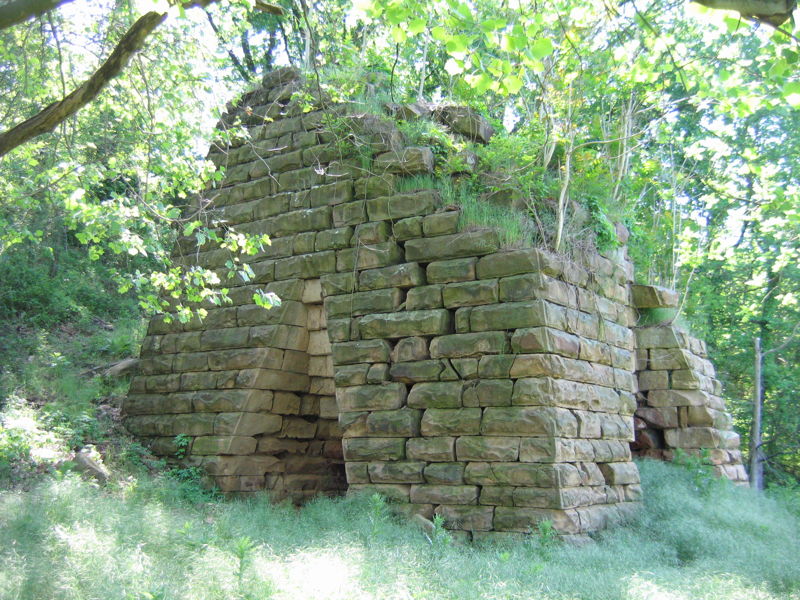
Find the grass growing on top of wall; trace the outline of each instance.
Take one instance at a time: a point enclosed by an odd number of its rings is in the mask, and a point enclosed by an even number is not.
[[[450,542],[445,532],[428,540],[420,531],[391,517],[383,502],[374,498],[318,499],[300,510],[287,505],[271,505],[263,495],[250,501],[190,503],[171,493],[160,480],[120,478],[105,490],[71,476],[46,479],[29,493],[0,491],[0,599],[194,599],[274,598],[289,599],[523,599],[757,599],[800,598],[800,543],[798,515],[790,513],[789,504],[754,495],[748,490],[710,484],[704,474],[660,463],[641,463],[646,503],[635,524],[600,535],[596,544],[579,548],[561,545],[545,536],[534,537],[528,542],[502,545],[464,546]]]
[[[427,175],[417,175],[400,179],[397,185],[397,191],[402,193],[424,189],[435,189],[439,191],[444,205],[458,206],[461,212],[459,222],[460,231],[475,227],[487,227],[497,229],[502,247],[528,247],[534,244],[533,229],[529,219],[517,211],[493,204],[480,198],[467,182],[457,182],[448,176],[438,177]]]

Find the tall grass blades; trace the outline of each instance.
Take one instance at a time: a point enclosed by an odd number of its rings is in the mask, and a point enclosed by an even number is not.
[[[432,543],[409,522],[383,516],[384,510],[370,496],[341,499],[318,498],[299,510],[286,504],[271,504],[265,496],[236,501],[192,503],[164,490],[164,480],[126,478],[105,491],[72,476],[46,480],[30,492],[0,491],[0,600],[161,598],[165,600],[253,598],[308,599],[542,599],[631,600],[704,598],[716,600],[751,599],[769,600],[800,599],[800,524],[784,502],[730,486],[716,486],[709,492],[698,491],[693,473],[676,466],[646,461],[640,464],[646,501],[635,523],[598,535],[595,543],[580,548],[552,542],[542,534],[532,535],[527,542],[475,545]]]

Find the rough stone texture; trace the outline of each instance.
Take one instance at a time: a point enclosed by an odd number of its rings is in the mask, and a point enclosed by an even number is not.
[[[721,385],[714,377],[714,367],[707,358],[704,343],[672,326],[656,326],[638,329],[636,333],[640,367],[638,373],[639,385],[638,404],[635,414],[637,421],[635,440],[631,447],[635,455],[670,460],[677,449],[699,456],[707,456],[717,473],[738,483],[746,483],[747,476],[741,463],[738,435],[732,430],[732,420],[719,396]],[[653,304],[652,294],[664,295],[662,288],[646,289],[643,304]]]
[[[249,233],[269,233],[272,244],[249,261],[255,275],[249,282],[225,281],[234,304],[210,309],[204,322],[152,319],[125,407],[127,427],[161,455],[176,459],[175,435],[189,437],[189,460],[204,467],[222,491],[244,493],[266,489],[274,497],[300,502],[318,493],[379,492],[413,512],[444,517],[446,526],[474,536],[525,534],[546,518],[564,535],[580,535],[618,522],[640,501],[639,477],[630,453],[669,459],[679,447],[693,453],[705,448],[722,476],[744,480],[738,443],[703,343],[670,326],[633,329],[635,308],[664,307],[674,303],[673,291],[631,284],[632,268],[623,248],[605,256],[587,251],[577,262],[537,249],[501,250],[494,230],[458,231],[458,212],[443,206],[437,190],[395,193],[402,175],[430,171],[434,165],[430,148],[403,148],[392,122],[367,115],[349,118],[373,151],[372,173],[364,173],[362,163],[331,152],[322,110],[303,113],[284,88],[300,85],[298,71],[282,69],[266,75],[264,88],[246,94],[222,121],[240,119],[250,127],[251,144],[212,149],[210,156],[218,165],[226,152],[226,177],[205,195],[214,198],[208,220],[224,220]],[[471,138],[485,142],[492,133],[473,111],[449,107],[426,113]],[[179,260],[223,271],[228,254],[184,237],[175,248]],[[283,304],[267,311],[252,302],[256,291],[274,292]]]

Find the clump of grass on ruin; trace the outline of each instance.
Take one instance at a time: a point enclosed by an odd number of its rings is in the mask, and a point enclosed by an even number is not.
[[[532,535],[527,542],[498,545],[460,545],[439,529],[429,538],[409,524],[392,517],[383,500],[367,497],[316,500],[299,510],[286,504],[270,504],[264,494],[247,501],[191,502],[163,491],[164,479],[120,478],[103,490],[72,475],[47,478],[30,492],[0,492],[0,599],[99,598],[111,599],[314,598],[542,598],[620,599],[659,598],[800,598],[799,521],[781,502],[726,485],[702,485],[702,474],[662,463],[641,463],[646,503],[635,523],[598,536],[596,543],[582,548],[552,543],[548,536]]]
[[[497,231],[502,247],[530,247],[534,240],[532,223],[526,215],[508,208],[494,204],[484,199],[466,182],[457,182],[448,176],[438,177],[427,175],[418,175],[401,179],[398,184],[398,193],[429,189],[439,190],[444,206],[456,206],[460,209],[459,227],[462,231],[477,227],[493,228]]]

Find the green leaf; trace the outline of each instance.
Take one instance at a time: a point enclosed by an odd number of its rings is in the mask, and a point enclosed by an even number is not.
[[[414,35],[418,34],[422,32],[426,29],[427,25],[427,20],[425,19],[419,18],[411,20],[408,24],[408,30],[409,34]]]
[[[492,19],[488,19],[481,22],[480,27],[482,31],[487,33],[501,29],[507,26],[507,20],[496,18]]]
[[[468,50],[469,40],[466,36],[460,35],[452,36],[446,43],[446,50],[452,55],[461,55],[466,54],[467,50]]]
[[[196,229],[203,224],[199,221],[196,220],[189,223],[184,227],[183,234],[186,237],[190,236]]]
[[[789,105],[795,108],[800,107],[800,81],[793,81],[784,85],[782,91],[782,95]]]
[[[447,32],[442,26],[439,26],[432,28],[431,33],[432,37],[436,40],[441,42],[445,42],[450,38]]]
[[[483,72],[478,75],[471,75],[466,78],[468,83],[475,89],[477,93],[482,94],[489,90],[494,80],[487,73]]]
[[[531,53],[536,59],[541,59],[553,53],[554,49],[552,42],[549,38],[538,38],[534,43],[531,48]]]
[[[405,31],[399,27],[394,27],[391,32],[391,35],[394,41],[398,44],[404,43],[407,38]]]
[[[503,85],[509,94],[515,94],[520,91],[524,84],[523,80],[519,77],[515,75],[507,75],[502,81]]]

